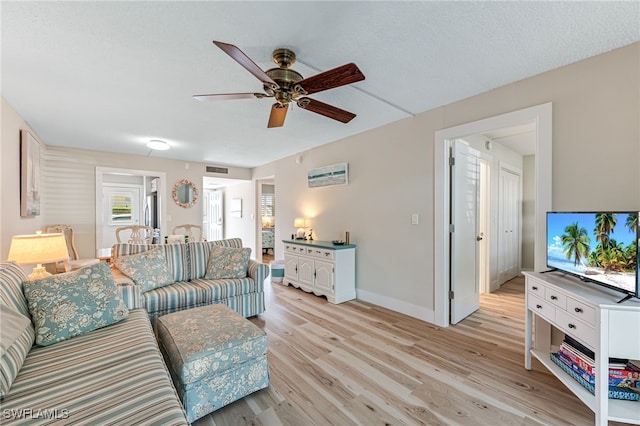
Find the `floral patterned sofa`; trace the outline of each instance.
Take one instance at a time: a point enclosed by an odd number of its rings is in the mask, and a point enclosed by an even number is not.
[[[34,424],[95,424],[123,425],[142,424],[187,425],[188,421],[158,347],[146,311],[139,309],[130,311],[124,306],[109,267],[106,263],[92,265],[77,271],[52,276],[43,280],[29,281],[20,267],[13,262],[0,262],[0,313],[2,320],[0,339],[0,406],[3,425]]]
[[[269,273],[268,266],[249,258],[251,248],[243,248],[240,237],[222,240],[203,242],[191,242],[184,244],[117,244],[112,247],[112,260],[114,264],[114,274],[119,285],[123,300],[129,309],[142,308],[146,309],[152,321],[159,316],[178,311],[218,303],[225,304],[246,318],[257,315],[264,312],[264,281]]]

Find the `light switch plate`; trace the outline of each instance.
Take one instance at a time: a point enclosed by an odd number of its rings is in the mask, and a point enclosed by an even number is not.
[[[413,225],[417,225],[419,222],[419,217],[418,213],[413,213],[411,216],[411,224]]]

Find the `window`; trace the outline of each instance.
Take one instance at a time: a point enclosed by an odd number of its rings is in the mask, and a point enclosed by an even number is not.
[[[133,224],[132,213],[132,194],[123,192],[110,192],[109,196],[110,202],[110,223],[114,225],[129,224]]]

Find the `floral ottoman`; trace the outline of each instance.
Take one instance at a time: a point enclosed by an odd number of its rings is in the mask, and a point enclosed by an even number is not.
[[[269,377],[266,353],[268,345],[266,333],[252,323],[225,305],[216,304],[180,311],[155,318],[154,324],[160,348],[164,356],[190,422],[216,410],[249,394],[269,386]]]

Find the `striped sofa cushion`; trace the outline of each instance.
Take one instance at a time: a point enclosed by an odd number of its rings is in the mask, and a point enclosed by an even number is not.
[[[131,244],[121,243],[115,244],[112,248],[112,257],[115,258],[121,256],[131,255],[147,251],[154,248],[161,247],[163,248],[170,272],[173,276],[175,281],[189,281],[189,260],[186,245],[182,244],[161,244],[157,245],[149,244]]]
[[[142,310],[133,310],[128,318],[116,324],[46,347],[33,347],[9,393],[2,402],[3,413],[17,413],[26,408],[46,410],[56,415],[62,424],[98,424],[121,425],[145,424],[180,425],[188,424],[174,387],[157,346],[146,312]]]
[[[259,289],[254,279],[248,278],[241,279],[195,280],[188,282],[178,282],[169,286],[153,289],[142,294],[145,307],[152,318],[156,312],[179,310],[195,307],[204,304],[209,304],[218,302],[219,300],[248,293],[262,291],[262,287]]]
[[[13,262],[0,262],[0,302],[15,311],[17,315],[21,315],[29,319],[29,321],[18,334],[17,339],[13,341],[11,345],[7,347],[4,353],[0,358],[0,399],[2,399],[10,390],[14,381],[24,362],[35,340],[35,331],[30,316],[26,299],[23,294],[22,289],[22,282],[28,280],[20,266]],[[7,323],[1,326],[6,327]]]
[[[255,293],[249,293],[218,300],[214,302],[209,301],[190,306],[175,306],[161,311],[157,311],[149,315],[150,320],[153,322],[157,317],[186,309],[190,309],[210,305],[213,303],[226,305],[246,318],[252,317],[260,314],[265,311],[264,298],[264,292],[259,292]]]
[[[190,279],[195,279],[204,277],[206,270],[208,261],[212,246],[219,246],[237,248],[242,248],[242,240],[239,238],[231,238],[222,240],[199,242],[191,242],[187,244],[190,257],[190,273],[189,275]]]

